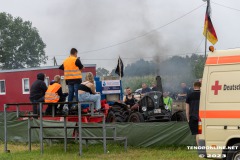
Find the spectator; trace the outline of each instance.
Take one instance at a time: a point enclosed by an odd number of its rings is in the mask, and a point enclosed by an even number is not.
[[[198,128],[199,110],[200,92],[201,83],[199,82],[195,82],[193,88],[194,88],[193,92],[188,95],[186,101],[186,117],[189,124],[189,125],[192,135],[196,135],[196,141],[198,145]]]
[[[169,92],[164,92],[163,95],[163,101],[166,109],[170,109],[168,110],[172,111],[172,106],[173,100],[170,96],[169,98]]]
[[[45,94],[45,101],[46,103],[50,103],[65,102],[65,101],[67,94],[63,94],[62,92],[62,88],[60,83],[60,79],[61,79],[59,75],[57,75],[54,77],[54,81],[52,81],[48,87],[48,88]],[[49,104],[47,110],[46,108],[46,113],[44,114],[52,114],[52,106],[50,105]],[[63,105],[61,104],[59,108],[59,113],[62,113]],[[54,105],[55,109],[55,115],[56,113],[58,104],[57,106],[56,104]]]
[[[157,85],[154,83],[152,83],[152,91],[158,91]]]
[[[178,94],[178,98],[179,100],[183,100],[186,99],[187,95],[190,93],[190,89],[187,87],[186,83],[181,83],[181,89],[182,89],[181,93]]]
[[[135,104],[136,100],[133,94],[132,93],[131,89],[132,88],[128,87],[126,89],[126,96],[124,96],[123,101],[126,105],[128,105],[129,108],[133,106]]]
[[[31,85],[30,92],[30,96],[29,98],[32,103],[40,102],[44,102],[44,97],[46,90],[47,92],[47,87],[44,81],[45,77],[46,76],[42,73],[38,73],[40,74],[37,74],[37,80]],[[33,114],[38,114],[39,112],[37,106],[38,105],[33,105]]]
[[[64,70],[64,79],[66,80],[66,84],[68,85],[69,94],[68,98],[68,102],[72,102],[73,100],[74,94],[77,102],[78,100],[78,90],[79,86],[82,81],[82,76],[81,71],[83,68],[83,66],[79,58],[77,58],[77,53],[78,53],[77,49],[73,48],[72,48],[70,52],[70,56],[67,58],[65,60],[61,66],[60,65],[59,69]]]
[[[146,83],[142,83],[142,89],[141,94],[145,94],[146,93],[151,92],[151,90],[147,85]]]
[[[99,111],[101,109],[101,105],[100,103],[101,97],[99,93],[95,91],[94,78],[92,73],[90,72],[89,71],[86,75],[85,81],[79,85],[78,94],[79,101],[92,101],[96,104],[94,105],[96,110]]]

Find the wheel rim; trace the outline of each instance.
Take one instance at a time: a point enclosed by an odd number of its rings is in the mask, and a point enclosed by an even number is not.
[[[236,153],[233,159],[234,160],[240,160],[240,152]]]

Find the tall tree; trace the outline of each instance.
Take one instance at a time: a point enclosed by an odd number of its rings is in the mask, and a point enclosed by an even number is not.
[[[109,71],[107,69],[103,68],[97,68],[96,72],[98,77],[99,75],[100,77],[104,76],[108,76],[109,75]]]
[[[192,71],[194,75],[197,79],[202,78],[205,64],[205,57],[203,55],[199,55],[193,54],[191,58],[192,67]]]
[[[40,66],[41,63],[46,63],[47,57],[44,50],[46,46],[39,35],[38,30],[34,27],[32,27],[32,23],[28,21],[23,21],[20,17],[14,18],[9,14],[4,13],[0,13],[0,68],[3,69],[15,69],[29,67],[35,67]]]

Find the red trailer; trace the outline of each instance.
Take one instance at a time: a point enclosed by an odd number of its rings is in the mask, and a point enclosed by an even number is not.
[[[66,90],[65,83],[62,70],[58,69],[59,66],[50,66],[50,67],[28,68],[23,69],[5,70],[0,71],[0,111],[3,111],[3,107],[5,103],[15,103],[24,102],[29,103],[30,101],[29,100],[30,88],[32,84],[37,78],[37,74],[39,73],[43,73],[46,75],[45,82],[48,86],[50,81],[53,80],[54,76],[56,75],[60,75],[62,80],[61,83],[63,87],[63,92],[67,91]],[[84,79],[86,72],[92,72],[95,77],[96,75],[96,65],[94,64],[84,64],[84,68],[82,72],[83,78]],[[30,106],[23,109],[26,110],[30,110],[33,108]],[[15,110],[15,107],[11,108],[8,109],[10,110]]]

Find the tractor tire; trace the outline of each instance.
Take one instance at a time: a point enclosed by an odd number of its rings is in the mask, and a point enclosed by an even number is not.
[[[124,111],[126,112],[123,112],[122,116],[123,114],[122,118],[123,116],[123,122],[128,122],[130,112],[129,111]]]
[[[174,113],[171,119],[171,121],[186,121],[186,115],[182,112],[177,112],[175,113]]]
[[[123,122],[124,120],[123,119],[119,114],[119,112],[109,111],[106,119],[106,122],[112,123],[115,122]]]
[[[110,123],[114,121],[116,117],[115,116],[114,112],[113,111],[109,111],[106,119],[106,122],[110,122]]]
[[[122,117],[118,116],[115,117],[115,122],[123,122],[124,121]]]
[[[134,113],[130,114],[128,121],[128,122],[132,122],[136,123],[143,122],[145,121],[143,115],[141,113],[137,112],[132,112]]]

